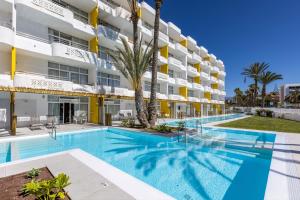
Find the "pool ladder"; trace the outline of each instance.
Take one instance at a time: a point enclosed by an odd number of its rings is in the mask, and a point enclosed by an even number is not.
[[[51,132],[51,137],[55,140],[56,140],[57,132],[56,127],[54,121],[52,121]]]

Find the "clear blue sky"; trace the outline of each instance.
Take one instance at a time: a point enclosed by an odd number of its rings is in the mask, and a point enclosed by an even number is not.
[[[227,96],[232,96],[234,88],[238,87],[245,89],[250,83],[243,84],[244,79],[240,74],[243,68],[257,61],[265,61],[271,65],[271,70],[283,75],[284,80],[275,82],[279,86],[283,83],[300,82],[300,0],[164,0],[161,16],[166,22],[170,21],[180,27],[185,36],[191,35],[197,41],[199,45],[205,46],[208,50],[219,58],[224,61],[227,73],[226,82],[226,86]],[[154,6],[154,0],[146,0],[147,3]],[[269,91],[274,89],[274,83],[268,87]]]

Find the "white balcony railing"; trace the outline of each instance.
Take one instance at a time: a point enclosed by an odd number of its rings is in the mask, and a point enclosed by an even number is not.
[[[169,65],[170,65],[177,68],[178,69],[184,71],[186,71],[186,69],[183,65],[181,61],[175,58],[171,57],[170,56],[168,62],[169,60]]]
[[[193,88],[193,84],[189,82],[187,82],[186,86],[188,87],[186,88],[192,89]]]
[[[197,69],[192,66],[188,66],[188,68],[187,68],[189,73],[195,75],[195,76],[199,76],[200,74],[197,70]]]
[[[0,74],[0,86],[3,87],[13,87],[13,80],[11,80],[11,76],[8,74]]]
[[[170,100],[185,101],[187,100],[182,96],[177,94],[169,94],[168,96],[169,100]]]
[[[191,102],[200,102],[200,99],[196,97],[188,97],[187,100]]]
[[[212,83],[218,83],[218,79],[216,77],[212,76],[211,75],[210,79]]]
[[[188,54],[188,52],[187,48],[180,44],[181,43],[176,43],[175,45],[175,49],[183,53],[184,54]]]
[[[206,72],[201,72],[200,75],[200,77],[206,80],[210,80],[210,78],[209,74],[205,73]]]
[[[197,90],[204,91],[204,88],[201,84],[197,83],[193,83],[193,89]]]
[[[193,59],[199,62],[203,61],[202,60],[201,56],[198,55],[194,52],[193,51],[192,57]]]
[[[176,84],[176,82],[174,78],[170,77],[168,79],[168,83],[174,85]]]
[[[187,80],[180,78],[175,78],[175,80],[176,84],[182,86],[186,86],[188,82],[187,81]]]

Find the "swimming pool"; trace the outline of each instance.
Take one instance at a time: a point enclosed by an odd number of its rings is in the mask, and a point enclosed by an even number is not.
[[[185,121],[185,124],[187,128],[195,128],[198,126],[196,125],[204,124],[221,121],[233,119],[239,118],[245,116],[244,114],[228,114],[230,115],[215,116],[199,118],[186,119],[182,120],[177,120],[166,122],[167,125],[173,126],[177,126],[177,123],[180,121]]]
[[[77,148],[81,149],[99,158],[166,193],[178,199],[196,200],[197,199],[263,199],[272,155],[272,151],[267,149],[253,148],[252,146],[242,145],[221,140],[217,140],[211,143],[198,143],[194,141],[184,142],[178,142],[176,138],[169,138],[151,135],[145,133],[128,131],[114,128],[110,128],[106,130],[87,131],[83,133],[71,134],[58,134],[57,140],[47,137],[33,139],[19,140],[12,142],[0,143],[0,163],[10,162],[12,158],[17,159],[22,159]],[[218,134],[227,135],[230,140],[240,135],[243,141],[253,145],[260,142],[273,143],[276,135],[257,132],[238,131],[234,131],[226,129],[205,129],[204,134],[209,135]],[[201,140],[195,139],[197,141],[205,141],[204,137]]]

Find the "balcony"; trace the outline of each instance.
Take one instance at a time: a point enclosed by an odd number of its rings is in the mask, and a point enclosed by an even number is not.
[[[158,43],[159,47],[161,47],[165,46],[169,44],[169,37],[165,34],[160,31],[159,34],[159,39]],[[152,35],[154,35],[154,29],[152,29]]]
[[[220,93],[221,92],[217,89],[212,89],[211,93],[215,95],[219,95]]]
[[[201,62],[202,60],[201,56],[198,55],[194,52],[193,51],[192,58],[192,59],[196,61],[197,62]]]
[[[188,89],[192,89],[193,88],[193,84],[189,82],[188,81],[186,85]]]
[[[208,81],[210,80],[210,77],[208,73],[202,72],[200,74],[200,78]]]
[[[179,51],[181,54],[186,55],[188,54],[188,52],[187,48],[180,44],[181,43],[176,43],[175,46],[175,50]]]
[[[15,35],[13,30],[12,29],[12,24],[9,22],[4,21],[0,21],[0,36],[1,34],[0,41],[0,46],[3,46],[1,45],[8,47],[13,46],[14,36]]]
[[[11,76],[8,74],[0,74],[0,87],[13,87],[13,81],[11,80]]]
[[[168,82],[169,80],[168,78],[170,77],[166,74],[159,72],[157,72],[157,80],[160,82]],[[150,80],[152,79],[152,73],[150,71],[147,71],[146,73],[145,71],[144,78]]]
[[[108,27],[101,25],[98,28],[98,32],[99,40],[105,45],[111,46],[111,43],[116,43],[114,44],[121,45],[122,47],[122,43],[121,38],[123,38],[127,41],[128,41],[128,37]]]
[[[217,67],[215,66],[211,68],[211,72],[214,73],[219,73],[220,71],[221,70]]]
[[[199,76],[200,76],[200,74],[197,70],[197,69],[192,66],[188,66],[187,68],[188,74],[194,76],[192,77]]]
[[[221,77],[225,77],[226,76],[226,72],[222,71],[220,71],[219,74]]]
[[[153,32],[146,27],[144,26],[140,26],[141,31],[143,35],[143,39],[147,41],[151,41],[151,40],[153,37]]]
[[[204,87],[200,84],[197,83],[193,83],[193,89],[197,90],[204,91]]]
[[[162,56],[161,55],[159,51],[158,53],[158,59],[159,63],[157,64],[161,65],[168,64],[168,59]]]
[[[74,18],[74,13],[68,9],[65,8],[57,4],[47,0],[30,0],[32,1],[24,0],[16,0],[17,13],[22,17],[27,18],[36,22],[52,28],[57,29],[68,34],[71,34],[78,37],[85,38],[91,38],[95,36],[95,32],[93,27],[78,20]],[[30,15],[27,14],[30,13]]]
[[[204,92],[210,92],[211,94],[212,90],[211,87],[207,86],[204,86]]]
[[[190,102],[200,102],[200,99],[196,97],[189,97],[186,99]]]
[[[218,83],[218,79],[216,77],[212,76],[210,77],[211,83],[217,84],[215,83]]]
[[[182,63],[180,60],[179,60],[175,58],[171,57],[169,57],[168,62],[170,66],[182,71],[186,71],[185,65],[184,67]]]
[[[220,96],[226,96],[226,92],[224,91],[220,91]]]
[[[225,86],[225,82],[222,80],[218,80],[218,84],[221,86]]]
[[[169,77],[168,79],[168,83],[172,85],[175,85],[176,83],[175,78]]]
[[[175,81],[176,85],[182,86],[186,86],[188,82],[187,81],[187,80],[180,78],[175,78]]]
[[[14,87],[33,89],[50,90],[62,91],[71,92],[80,92],[91,93],[95,93],[96,91],[94,87],[89,85],[82,85],[76,84],[70,81],[59,80],[48,78],[48,76],[46,75],[37,74],[31,73],[17,72],[15,76],[14,83]]]
[[[168,96],[169,100],[178,101],[186,101],[186,100],[183,96],[176,94],[169,94]]]
[[[134,97],[134,91],[127,88],[116,87],[108,86],[98,86],[99,90],[100,93],[103,94],[119,96],[123,96]]]
[[[75,47],[66,45],[61,43],[55,42],[51,44],[52,48],[52,56],[57,57],[63,59],[67,59],[84,63],[91,65],[98,65],[98,61],[97,54],[91,52]]]

